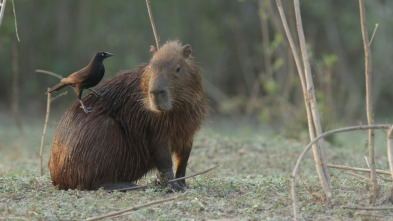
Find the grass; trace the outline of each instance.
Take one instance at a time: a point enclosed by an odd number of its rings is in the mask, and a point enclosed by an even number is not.
[[[263,128],[244,126],[226,121],[210,119],[206,126],[200,131],[196,137],[187,172],[188,175],[208,168],[216,164],[221,166],[207,174],[188,179],[189,189],[183,193],[170,193],[165,189],[154,187],[141,191],[107,193],[102,190],[94,191],[58,190],[52,186],[46,165],[49,157],[51,142],[56,123],[55,121],[50,122],[46,139],[44,155],[45,175],[39,176],[39,150],[43,121],[33,122],[24,125],[25,136],[21,136],[13,124],[6,121],[0,127],[0,220],[80,220],[124,209],[152,201],[166,198],[176,195],[180,196],[177,200],[145,208],[111,219],[118,220],[292,220],[291,200],[289,192],[290,184],[289,175],[299,154],[307,143],[307,131],[301,132],[298,139],[289,139],[273,133]],[[393,211],[361,211],[341,209],[341,206],[370,206],[368,200],[370,185],[338,170],[331,169],[331,186],[334,198],[329,203],[325,202],[315,171],[311,153],[309,153],[301,166],[297,185],[298,207],[301,217],[307,220],[317,220],[388,219],[393,215]],[[328,157],[330,163],[361,167],[367,167],[364,158],[367,153],[366,140],[367,132],[351,132],[335,136],[334,143],[328,145]],[[378,132],[377,137],[377,169],[388,169],[386,154],[385,132]],[[386,194],[392,182],[379,179],[382,186],[382,193]],[[155,175],[151,174],[139,182],[141,184],[154,182]],[[381,197],[376,206],[390,206]],[[390,176],[383,176],[388,180]]]

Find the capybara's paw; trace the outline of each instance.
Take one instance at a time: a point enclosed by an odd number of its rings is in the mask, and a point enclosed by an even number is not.
[[[180,186],[187,189],[187,185],[185,180],[181,180],[177,181]]]
[[[170,182],[169,185],[173,191],[174,190],[176,192],[182,192],[186,191],[187,188],[186,187],[179,184],[178,181],[174,181],[176,182]]]

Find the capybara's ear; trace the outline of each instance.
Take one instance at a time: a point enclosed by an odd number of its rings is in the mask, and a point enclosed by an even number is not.
[[[156,52],[155,47],[152,45],[150,45],[150,52],[153,56]]]
[[[192,46],[188,44],[184,46],[183,49],[183,56],[186,58],[188,58],[192,51],[191,47]]]

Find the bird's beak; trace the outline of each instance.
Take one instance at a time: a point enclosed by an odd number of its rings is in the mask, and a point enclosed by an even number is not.
[[[106,52],[106,57],[110,57],[115,55],[114,54]]]

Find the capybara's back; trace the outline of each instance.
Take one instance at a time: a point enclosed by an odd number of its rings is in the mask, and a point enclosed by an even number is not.
[[[95,90],[99,92],[100,96],[96,97],[89,94],[83,98],[83,102],[92,108],[93,112],[87,114],[79,107],[79,103],[74,103],[64,114],[60,120],[54,136],[51,156],[49,162],[52,184],[62,189],[92,190],[101,187],[126,186],[139,179],[152,169],[158,169],[159,176],[171,179],[185,176],[186,168],[191,149],[194,134],[200,127],[206,115],[207,105],[202,86],[200,71],[190,56],[191,50],[190,45],[182,46],[178,41],[171,41],[162,46],[158,51],[152,50],[153,56],[149,63],[140,66],[133,71],[116,76],[98,86]],[[173,189],[178,191],[187,189],[185,181],[169,183]],[[173,172],[173,161],[175,172]]]

